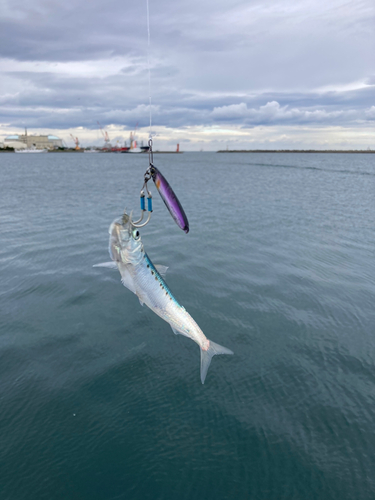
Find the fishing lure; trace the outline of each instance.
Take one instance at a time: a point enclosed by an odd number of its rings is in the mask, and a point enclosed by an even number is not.
[[[141,219],[133,224],[137,227],[141,227],[147,224],[150,219],[152,208],[152,198],[147,186],[147,182],[152,178],[153,181],[163,201],[175,222],[185,233],[189,233],[189,223],[187,217],[181,204],[171,186],[161,172],[154,166],[153,162],[152,139],[150,138],[148,142],[149,148],[149,167],[146,172],[144,178],[144,184],[141,193],[141,208],[142,212]],[[139,225],[143,218],[143,214],[146,210],[145,203],[145,197],[144,188],[147,192],[148,198],[148,207],[147,209],[149,213],[148,219],[141,226]]]
[[[160,195],[176,224],[186,233],[190,232],[189,231],[189,223],[186,215],[182,206],[172,188],[166,179],[160,171],[151,163],[149,170],[154,183],[157,188]]]

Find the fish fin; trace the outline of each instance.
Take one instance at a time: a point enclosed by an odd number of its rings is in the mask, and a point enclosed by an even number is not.
[[[127,279],[129,278],[125,276],[122,276],[121,281],[123,285],[135,294],[136,293],[133,282]]]
[[[159,274],[164,278],[166,277],[166,274],[169,267],[168,266],[160,265],[155,265],[155,267]]]
[[[210,340],[208,340],[209,344],[207,351],[201,348],[201,380],[203,385],[213,356],[220,354],[227,354],[232,355],[234,354],[231,350],[224,347],[218,344],[217,344]]]
[[[136,295],[136,291],[133,279],[125,265],[120,265],[119,270],[121,274],[121,280],[122,284],[132,292]]]
[[[179,335],[179,334],[187,337],[190,338],[188,334],[182,331],[178,330],[171,325],[170,325],[175,335]]]
[[[93,265],[93,267],[102,267],[114,269],[117,269],[117,263],[114,261],[108,261],[110,262],[106,262]]]

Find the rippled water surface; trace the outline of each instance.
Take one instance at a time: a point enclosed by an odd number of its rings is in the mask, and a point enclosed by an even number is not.
[[[214,357],[204,387],[199,380],[199,347],[187,337],[175,336],[168,325],[138,302],[138,298],[122,286],[117,271],[91,267],[108,259],[108,225],[125,208],[137,210],[147,156],[64,154],[30,155],[1,154],[0,159],[0,268],[0,499],[152,500],[313,499],[363,500],[375,498],[375,293],[374,224],[375,202],[375,155],[189,153],[155,156],[155,162],[177,192],[189,218],[191,231],[186,236],[173,222],[153,187],[154,211],[151,223],[141,231],[144,245],[153,263],[169,265],[167,282],[177,299],[183,304],[209,338],[233,350],[236,355]]]

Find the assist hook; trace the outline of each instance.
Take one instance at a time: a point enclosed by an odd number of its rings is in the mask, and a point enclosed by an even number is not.
[[[142,189],[140,193],[140,199],[141,215],[139,219],[135,222],[131,221],[132,225],[138,228],[143,227],[148,224],[150,220],[152,211],[153,211],[152,206],[152,196],[150,191],[147,185],[148,181],[152,178],[151,168],[153,167],[153,161],[152,140],[151,136],[148,141],[149,151],[149,167],[146,171],[144,175],[144,183]],[[147,208],[148,216],[145,222],[141,223],[143,219],[146,209],[145,196],[145,189],[147,193]]]

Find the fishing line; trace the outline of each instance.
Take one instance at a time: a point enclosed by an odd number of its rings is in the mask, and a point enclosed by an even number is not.
[[[144,175],[144,183],[140,195],[141,217],[136,221],[131,221],[132,225],[139,228],[145,226],[150,220],[152,210],[152,195],[148,188],[147,183],[152,179],[160,195],[172,217],[176,223],[185,233],[189,233],[189,223],[183,208],[169,183],[153,163],[152,135],[151,130],[152,125],[151,96],[151,79],[150,56],[150,31],[149,0],[146,0],[147,12],[147,22],[148,42],[147,55],[149,86],[149,100],[150,122],[149,138],[148,142],[149,150],[149,166]],[[148,217],[144,223],[143,218],[146,211],[148,212]],[[147,208],[146,210],[145,191],[147,192]]]
[[[150,32],[149,11],[149,0],[146,0],[147,8],[147,21],[148,41],[148,48],[147,53],[148,69],[149,89],[149,105],[150,119],[150,123],[149,138],[152,139],[151,130],[152,123],[151,102],[151,80],[150,59]]]

